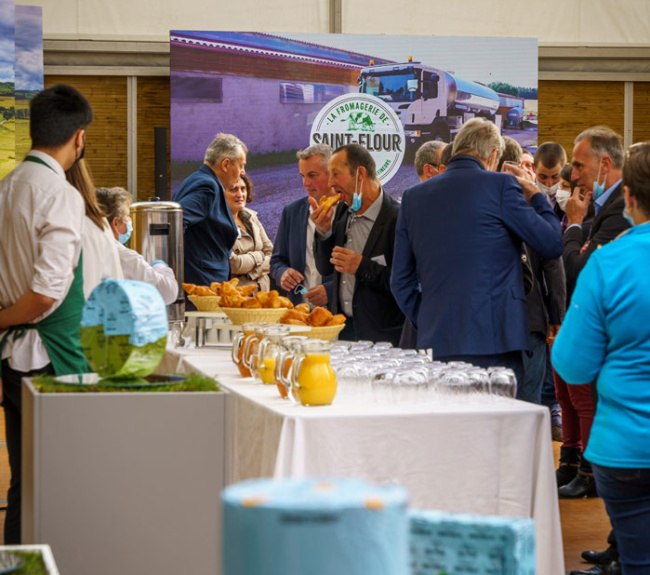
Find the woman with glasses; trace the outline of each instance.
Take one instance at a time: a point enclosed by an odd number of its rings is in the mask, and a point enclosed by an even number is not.
[[[235,243],[230,257],[231,277],[237,277],[241,286],[256,283],[261,291],[268,291],[270,287],[269,271],[270,267],[270,260],[273,250],[273,246],[255,212],[245,207],[253,199],[253,185],[245,174],[230,188],[226,190],[226,201],[238,229],[238,238]]]
[[[595,251],[580,274],[566,317],[553,348],[553,365],[562,378],[570,384],[595,383],[598,401],[585,456],[592,464],[598,493],[604,500],[616,536],[623,575],[650,574],[650,272],[650,141],[628,148],[623,169],[624,215],[633,226],[614,241]]]

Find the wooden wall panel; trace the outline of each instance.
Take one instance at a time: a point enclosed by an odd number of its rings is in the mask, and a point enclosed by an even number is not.
[[[570,159],[574,139],[582,130],[595,125],[606,125],[622,135],[624,130],[624,82],[558,81],[539,81],[539,143],[554,141],[564,146]]]
[[[85,157],[91,169],[97,187],[127,186],[127,79],[123,76],[57,76],[47,75],[44,80],[45,88],[57,83],[63,83],[76,87],[89,101],[94,111],[94,120],[87,132]]]
[[[170,182],[170,77],[139,77],[137,83],[137,176],[138,196],[139,200],[146,200],[151,196],[155,196],[155,163],[154,128],[164,126],[167,130],[167,151],[166,155],[167,175],[167,197],[169,196]]]
[[[646,82],[634,82],[634,89],[633,130],[633,142],[650,141],[650,83]]]

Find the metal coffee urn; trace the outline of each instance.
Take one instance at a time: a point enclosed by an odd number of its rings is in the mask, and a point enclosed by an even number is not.
[[[183,245],[182,208],[179,203],[167,201],[159,201],[158,197],[153,197],[147,202],[139,202],[131,204],[130,213],[133,223],[133,231],[128,246],[138,252],[150,263],[156,260],[162,260],[173,269],[179,286],[177,300],[167,308],[170,326],[180,322],[184,322],[184,298],[182,288],[184,264],[183,257]]]

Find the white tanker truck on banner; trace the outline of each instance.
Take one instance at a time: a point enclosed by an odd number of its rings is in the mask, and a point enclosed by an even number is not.
[[[408,144],[418,146],[425,141],[430,140],[452,141],[455,135],[465,122],[474,117],[482,117],[495,122],[501,130],[501,117],[496,114],[499,107],[499,96],[495,91],[484,85],[462,79],[452,74],[418,62],[414,62],[409,58],[409,62],[374,66],[372,60],[369,67],[361,69],[358,80],[360,92],[375,96],[387,102],[400,118]]]

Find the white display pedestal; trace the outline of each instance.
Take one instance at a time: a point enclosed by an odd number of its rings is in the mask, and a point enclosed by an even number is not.
[[[197,392],[54,393],[42,394],[36,391],[28,378],[23,383],[22,539],[24,543],[46,543],[51,546],[61,571],[67,575],[136,575],[221,574],[221,517],[220,492],[226,485],[226,394]]]

